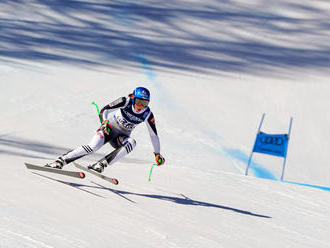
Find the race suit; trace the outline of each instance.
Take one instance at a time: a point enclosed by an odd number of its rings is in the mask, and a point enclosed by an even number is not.
[[[154,116],[149,107],[147,107],[140,112],[136,112],[134,109],[133,100],[131,96],[126,97],[122,97],[114,101],[102,108],[100,112],[100,121],[108,120],[112,130],[107,134],[99,128],[88,144],[76,148],[76,149],[65,154],[62,157],[66,163],[69,163],[84,156],[94,152],[101,148],[105,144],[109,142],[116,150],[106,156],[109,164],[111,164],[115,162],[132,151],[136,145],[136,141],[130,137],[131,133],[138,124],[145,122],[147,126],[155,153],[160,153],[160,142],[157,133]]]

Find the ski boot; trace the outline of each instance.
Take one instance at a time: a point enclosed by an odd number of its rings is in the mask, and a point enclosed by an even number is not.
[[[101,160],[96,163],[92,165],[89,165],[88,168],[89,169],[93,170],[99,173],[101,173],[105,170],[103,169],[108,166],[108,163],[106,159],[103,159]]]
[[[58,169],[62,169],[65,164],[66,166],[66,164],[65,160],[61,157],[58,158],[58,159],[51,163],[45,165],[45,167],[49,167]]]

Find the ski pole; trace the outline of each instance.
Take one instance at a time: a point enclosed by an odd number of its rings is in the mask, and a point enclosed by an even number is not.
[[[100,113],[98,105],[93,101],[91,104],[95,105],[96,109],[97,110],[100,122],[102,123],[101,116],[100,118]]]
[[[151,177],[152,171],[155,166],[158,166],[155,164],[154,163],[151,167],[149,175],[149,177],[148,181],[150,182],[151,181]]]

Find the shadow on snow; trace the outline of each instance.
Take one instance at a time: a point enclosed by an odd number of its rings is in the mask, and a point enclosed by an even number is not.
[[[19,0],[15,1],[1,1],[0,8],[4,14],[0,19],[0,62],[17,61],[59,62],[94,68],[101,66],[135,68],[141,68],[141,55],[151,65],[163,70],[176,69],[191,72],[215,72],[232,71],[266,75],[279,69],[292,67],[307,68],[326,68],[330,66],[330,50],[326,33],[330,27],[326,10],[305,4],[281,2],[274,5],[274,9],[264,6],[244,4],[233,1],[204,1],[189,3],[183,1],[161,2],[140,1],[136,3],[124,1],[34,0],[30,1]],[[308,18],[294,18],[295,14],[308,13]],[[276,8],[290,10],[294,15],[276,11]],[[16,12],[24,6],[24,15]]]
[[[189,198],[182,194],[180,194],[182,197],[169,196],[152,194],[144,194],[131,192],[127,191],[117,190],[107,187],[104,187],[103,185],[93,182],[91,182],[97,186],[91,186],[87,185],[68,182],[52,178],[48,176],[42,175],[38,173],[33,172],[33,174],[64,184],[75,188],[98,197],[105,198],[100,195],[85,189],[85,188],[94,189],[102,189],[107,190],[119,196],[132,203],[136,204],[136,202],[128,198],[129,195],[143,197],[160,200],[167,201],[182,205],[188,205],[206,207],[211,207],[220,209],[229,210],[241,214],[249,215],[251,216],[265,218],[272,218],[269,216],[257,214],[247,211],[226,206],[194,200]]]
[[[25,139],[17,137],[12,137],[0,136],[0,146],[10,148],[5,150],[4,148],[0,149],[0,154],[3,154],[18,157],[30,158],[35,159],[52,160],[67,152],[73,150],[71,148],[56,146],[42,142],[32,141],[34,140]],[[123,158],[121,161],[124,163],[128,163],[141,164],[150,163],[146,160],[134,158]],[[94,153],[96,156],[87,156],[84,158],[94,161],[99,158],[104,156],[105,154]],[[113,150],[109,149],[109,153]]]

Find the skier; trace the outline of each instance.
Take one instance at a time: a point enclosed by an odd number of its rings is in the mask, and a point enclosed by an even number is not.
[[[154,116],[148,105],[150,101],[150,94],[149,90],[143,87],[138,87],[127,97],[122,97],[114,101],[102,108],[99,117],[102,123],[100,127],[87,145],[83,145],[59,157],[58,159],[51,163],[46,165],[48,167],[62,169],[64,165],[74,161],[84,156],[92,153],[98,150],[105,144],[108,142],[116,149],[94,164],[89,166],[88,168],[96,171],[102,173],[105,167],[114,163],[132,151],[136,145],[136,142],[130,135],[134,128],[140,123],[145,122],[148,128],[151,140],[154,150],[155,159],[158,166],[162,165],[165,161],[164,157],[160,154],[160,144],[156,129]]]

